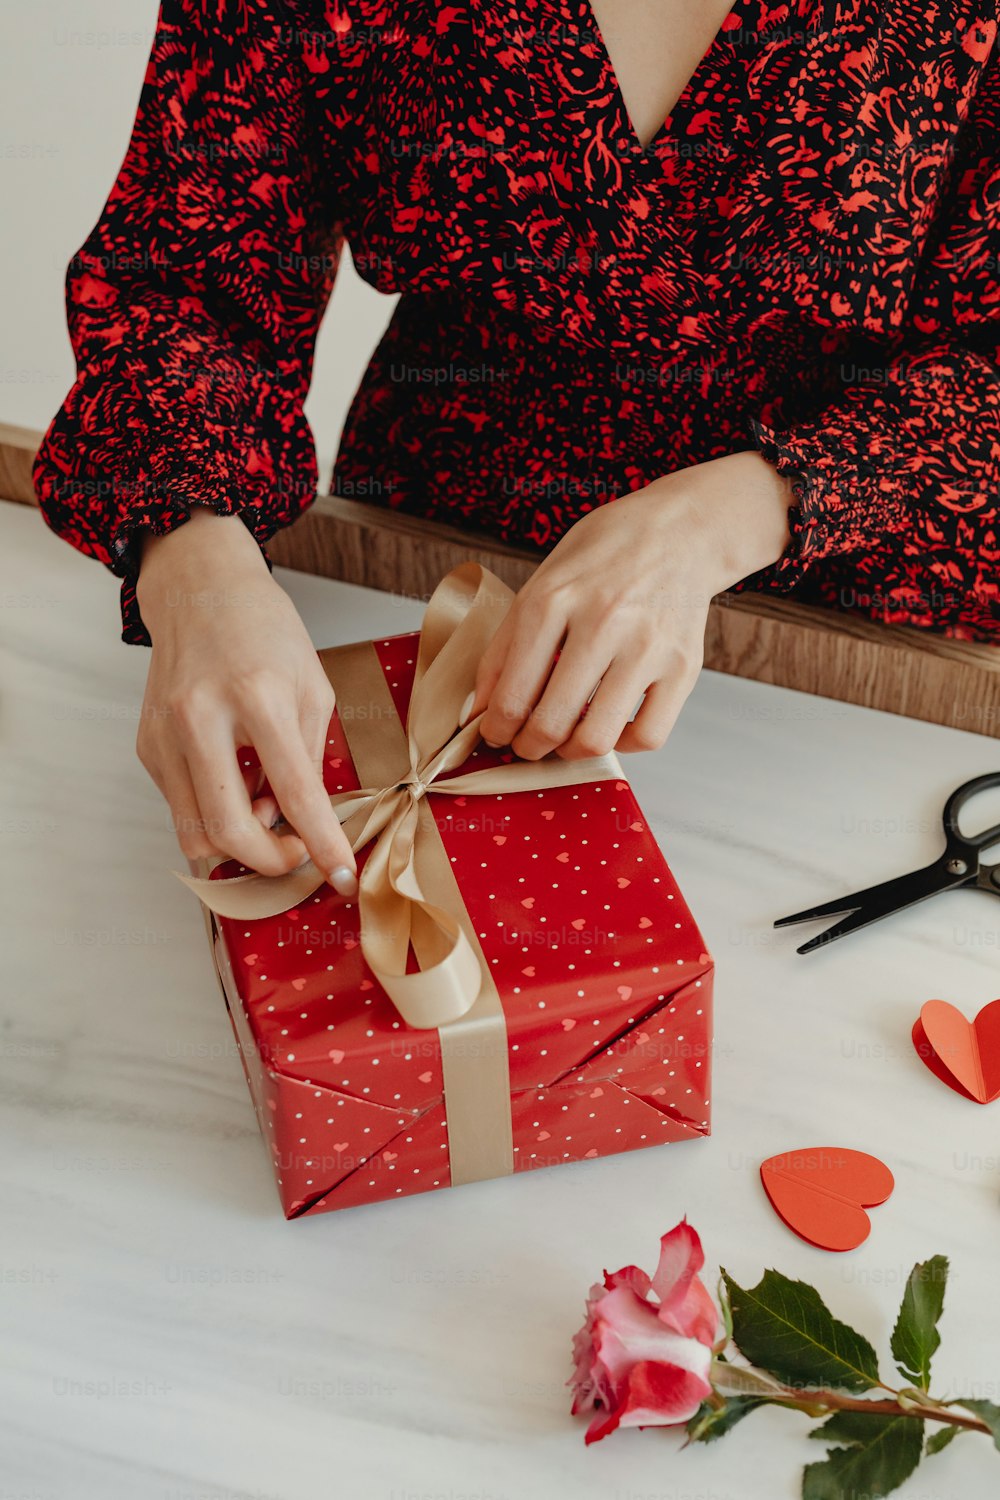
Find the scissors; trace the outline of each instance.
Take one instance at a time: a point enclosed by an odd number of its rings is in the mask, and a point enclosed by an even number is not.
[[[947,847],[938,859],[922,869],[777,920],[773,926],[779,927],[830,916],[842,915],[842,919],[795,950],[803,954],[944,891],[961,888],[980,888],[1000,897],[1000,863],[986,865],[981,862],[981,851],[1000,840],[1000,823],[973,836],[962,834],[958,822],[962,809],[980,793],[1000,786],[1000,772],[993,772],[968,781],[953,792],[945,804],[942,818]]]

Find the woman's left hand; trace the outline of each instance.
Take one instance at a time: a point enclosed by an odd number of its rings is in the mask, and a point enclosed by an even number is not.
[[[755,450],[730,455],[670,475],[592,511],[572,526],[519,592],[482,659],[466,721],[485,709],[479,732],[492,745],[510,745],[519,757],[533,761],[551,752],[568,759],[657,748],[664,743],[700,671],[709,605],[714,595],[778,559],[788,542],[789,485]]]

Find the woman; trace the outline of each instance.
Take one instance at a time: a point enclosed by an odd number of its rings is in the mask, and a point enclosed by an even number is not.
[[[263,543],[310,504],[318,479],[304,409],[316,334],[345,240],[367,281],[402,296],[354,400],[337,460],[333,489],[545,551],[484,660],[469,715],[484,710],[483,736],[528,758],[650,748],[663,742],[697,674],[709,599],[727,587],[763,589],[982,640],[1000,633],[1000,75],[995,2],[876,4],[858,0],[475,0],[453,6],[417,0],[164,0],[130,147],[101,219],[68,270],[68,312],[79,377],[46,437],[34,474],[47,523],[122,578],[123,640],[153,645],[138,753],[166,797],[188,856],[226,854],[273,875],[311,855],[339,890],[352,891],[356,868],[318,774],[332,697],[304,628],[272,576]],[[255,745],[277,800],[254,799],[234,756],[238,744]],[[279,808],[300,837],[270,828]]]

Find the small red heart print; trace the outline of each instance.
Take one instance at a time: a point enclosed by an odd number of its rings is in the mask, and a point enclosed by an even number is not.
[[[350,1143],[346,1141],[334,1143],[333,1148],[337,1153],[341,1153],[348,1149]]]
[[[630,879],[626,877],[620,876],[617,879],[617,885],[620,890],[628,887],[631,883]]]
[[[429,1070],[418,1075],[418,1080],[423,1083],[429,1083],[433,1077],[433,1072]]]
[[[397,1153],[387,1149],[382,1152],[383,1161],[390,1162],[397,1160],[398,1153]]]
[[[597,1148],[589,1148],[584,1154],[585,1158],[596,1158],[599,1154]]]
[[[525,909],[530,910],[532,909],[535,903],[535,898],[532,896],[522,898],[521,904]]]
[[[653,925],[651,919],[644,916],[639,919],[638,925],[640,929],[646,929]]]
[[[294,989],[301,992],[306,987],[306,980],[303,978],[298,978],[291,980],[291,984]]]
[[[564,863],[568,863],[570,858],[570,854],[564,851],[557,854],[556,859],[559,862]]]
[[[570,924],[575,930],[580,931],[586,926],[586,919],[573,919]]]
[[[541,813],[541,817],[546,820],[549,821],[554,818],[555,814],[553,810],[543,810]]]
[[[894,1190],[893,1173],[876,1157],[848,1148],[822,1147],[801,1149],[770,1158],[759,1168],[763,1187],[780,1218],[801,1238],[820,1248],[838,1252],[855,1249],[867,1239],[872,1226],[865,1209],[883,1204]]]
[[[522,968],[521,973],[526,977],[531,978],[535,976],[535,968],[533,965]]]
[[[574,1028],[577,1023],[574,1018],[562,1018],[561,1024],[564,1030],[568,1032]]]
[[[334,1063],[339,1065],[343,1060],[346,1054],[342,1049],[335,1048],[329,1050],[328,1055],[329,1057]]]
[[[538,1133],[536,1139],[540,1142],[546,1140],[550,1138],[550,1132],[543,1130]]]
[[[497,834],[499,835],[493,835],[493,840],[496,845],[503,846],[507,840],[507,835]]]
[[[589,1097],[591,1098],[595,1098],[603,1096],[603,1089],[598,1086],[591,1091]]]
[[[628,985],[619,985],[617,988],[617,995],[623,1000],[627,1001],[632,996],[632,987]]]
[[[244,962],[249,966],[254,966],[258,961],[259,955],[256,953],[252,953],[244,956]]]

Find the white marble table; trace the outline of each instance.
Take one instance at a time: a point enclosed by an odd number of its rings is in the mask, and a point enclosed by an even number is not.
[[[634,785],[717,959],[717,1043],[713,1138],[287,1223],[282,1220],[195,901],[166,870],[178,860],[164,807],[132,749],[148,654],[118,641],[117,583],[49,533],[31,510],[0,505],[4,981],[0,1026],[0,1308],[0,1500],[554,1500],[793,1500],[802,1464],[822,1456],[794,1413],[757,1413],[715,1447],[681,1449],[674,1433],[625,1431],[586,1451],[583,1421],[568,1417],[568,1351],[588,1287],[606,1265],[655,1264],[658,1236],[686,1213],[701,1232],[709,1260],[750,1285],[768,1265],[815,1282],[837,1313],[887,1342],[903,1279],[914,1261],[944,1251],[952,1260],[937,1383],[954,1394],[1000,1397],[996,1259],[1000,1228],[1000,1104],[984,1109],[957,1098],[927,1073],[909,1046],[909,1025],[925,998],[944,996],[971,1013],[1000,994],[1000,906],[984,894],[954,893],[806,959],[769,926],[774,916],[912,867],[938,852],[940,801],[960,780],[1000,765],[1000,742],[706,674],[665,750],[628,761]],[[896,1174],[897,1188],[862,1249],[841,1258],[807,1247],[777,1220],[760,1192],[758,1161],[776,1151],[829,1142],[878,1150]],[[319,646],[414,628],[420,607],[328,581],[282,574]],[[968,1437],[925,1463],[900,1496],[973,1500],[998,1493],[1000,1460],[985,1438]]]

